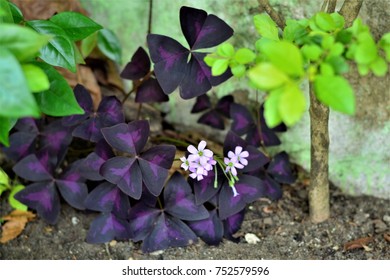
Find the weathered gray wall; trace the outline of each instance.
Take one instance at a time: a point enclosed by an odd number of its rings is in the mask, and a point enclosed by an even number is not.
[[[355,90],[357,98],[357,114],[353,117],[331,112],[330,125],[331,150],[330,159],[330,177],[333,182],[347,192],[354,194],[363,193],[390,198],[390,75],[383,78],[377,78],[370,75],[362,78],[357,75],[354,68],[352,73],[348,76]],[[154,0],[152,33],[163,34],[178,39],[182,44],[186,44],[180,30],[179,15],[179,10],[182,5],[200,8],[217,15],[227,21],[235,29],[235,35],[230,41],[238,47],[251,46],[256,35],[252,22],[252,16],[259,12],[256,0]],[[98,22],[112,29],[118,34],[123,46],[123,62],[126,63],[139,45],[146,46],[145,37],[147,28],[148,0],[118,0],[114,1],[98,0],[81,0],[84,5]],[[304,118],[294,127],[282,136],[283,144],[282,148],[288,151],[294,161],[309,169],[310,146],[309,125],[308,113]],[[369,26],[377,39],[383,34],[390,31],[390,0],[365,0],[360,15]],[[300,0],[275,0],[270,2],[288,17],[298,18],[312,15],[321,5],[322,1]],[[192,101],[183,101],[175,97],[170,103],[170,120],[180,122],[185,122],[188,127],[193,127],[197,117],[189,117],[188,113],[192,105]],[[232,79],[228,82],[215,90],[219,96],[235,90],[243,91],[247,90],[245,79],[240,81]]]

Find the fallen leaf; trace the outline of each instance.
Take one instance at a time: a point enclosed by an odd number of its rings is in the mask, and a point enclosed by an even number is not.
[[[7,221],[2,227],[2,235],[0,239],[0,243],[5,243],[13,239],[14,239],[21,234],[27,223],[27,222],[31,221],[35,219],[36,215],[29,211],[14,210],[8,215],[1,218],[5,221]]]
[[[384,235],[383,235],[385,240],[388,242],[390,242],[390,232],[388,233],[384,233]]]
[[[345,243],[344,246],[344,251],[350,250],[363,248],[366,250],[368,250],[364,247],[367,247],[369,250],[370,248],[366,246],[369,243],[373,241],[373,237],[363,237],[365,238],[361,238]]]

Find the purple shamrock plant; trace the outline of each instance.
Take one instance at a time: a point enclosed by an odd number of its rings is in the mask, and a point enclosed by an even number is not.
[[[187,49],[174,39],[163,35],[151,34],[147,35],[147,41],[152,60],[154,63],[154,72],[161,87],[166,94],[171,94],[178,86],[180,91],[180,96],[184,99],[188,99],[202,95],[215,86],[227,80],[231,75],[230,70],[223,75],[216,77],[212,76],[210,68],[205,64],[204,58],[208,53],[197,52],[194,50],[213,47],[225,41],[233,35],[233,30],[223,20],[212,14],[208,15],[205,11],[189,7],[182,6],[180,10],[180,22],[182,31],[191,49]]]

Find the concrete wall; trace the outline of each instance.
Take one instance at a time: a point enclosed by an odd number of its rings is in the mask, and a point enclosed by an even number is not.
[[[363,193],[377,196],[390,198],[390,75],[383,78],[377,78],[370,75],[362,78],[356,74],[356,68],[348,76],[354,88],[357,98],[357,114],[353,117],[331,112],[330,123],[331,152],[330,157],[330,180],[347,192],[353,194]],[[238,47],[253,45],[256,34],[252,22],[252,16],[259,12],[256,0],[154,0],[152,33],[163,34],[174,38],[186,45],[184,38],[181,33],[179,19],[179,10],[182,5],[190,6],[203,9],[224,19],[235,30],[235,34],[230,41]],[[127,62],[139,45],[146,46],[146,35],[148,16],[148,1],[140,0],[118,0],[114,1],[98,0],[80,0],[84,6],[98,22],[114,30],[121,40],[123,47],[123,64]],[[286,150],[290,153],[292,160],[309,170],[310,158],[310,142],[308,113],[299,123],[282,136],[283,144],[281,148]],[[383,34],[390,31],[390,0],[365,0],[360,15],[369,26],[377,39]],[[298,18],[312,15],[321,5],[322,1],[298,0],[275,0],[270,2],[288,17]],[[193,102],[173,98],[170,102],[168,110],[170,121],[183,123],[188,127],[197,127],[194,123],[198,117],[188,115]],[[219,95],[224,95],[233,91],[244,92],[248,90],[245,80],[232,80],[214,90]],[[246,100],[246,95],[242,93],[235,96]]]

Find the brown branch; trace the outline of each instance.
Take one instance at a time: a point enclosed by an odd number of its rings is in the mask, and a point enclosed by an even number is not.
[[[285,20],[283,16],[279,13],[273,9],[268,0],[258,0],[259,6],[261,8],[266,11],[266,12],[275,22],[279,27],[279,28],[284,29],[285,25]]]
[[[335,12],[336,7],[337,3],[337,0],[329,0],[327,9],[327,13],[331,13]]]
[[[339,12],[345,19],[345,27],[350,27],[358,15],[362,5],[363,1],[364,0],[345,0]]]

